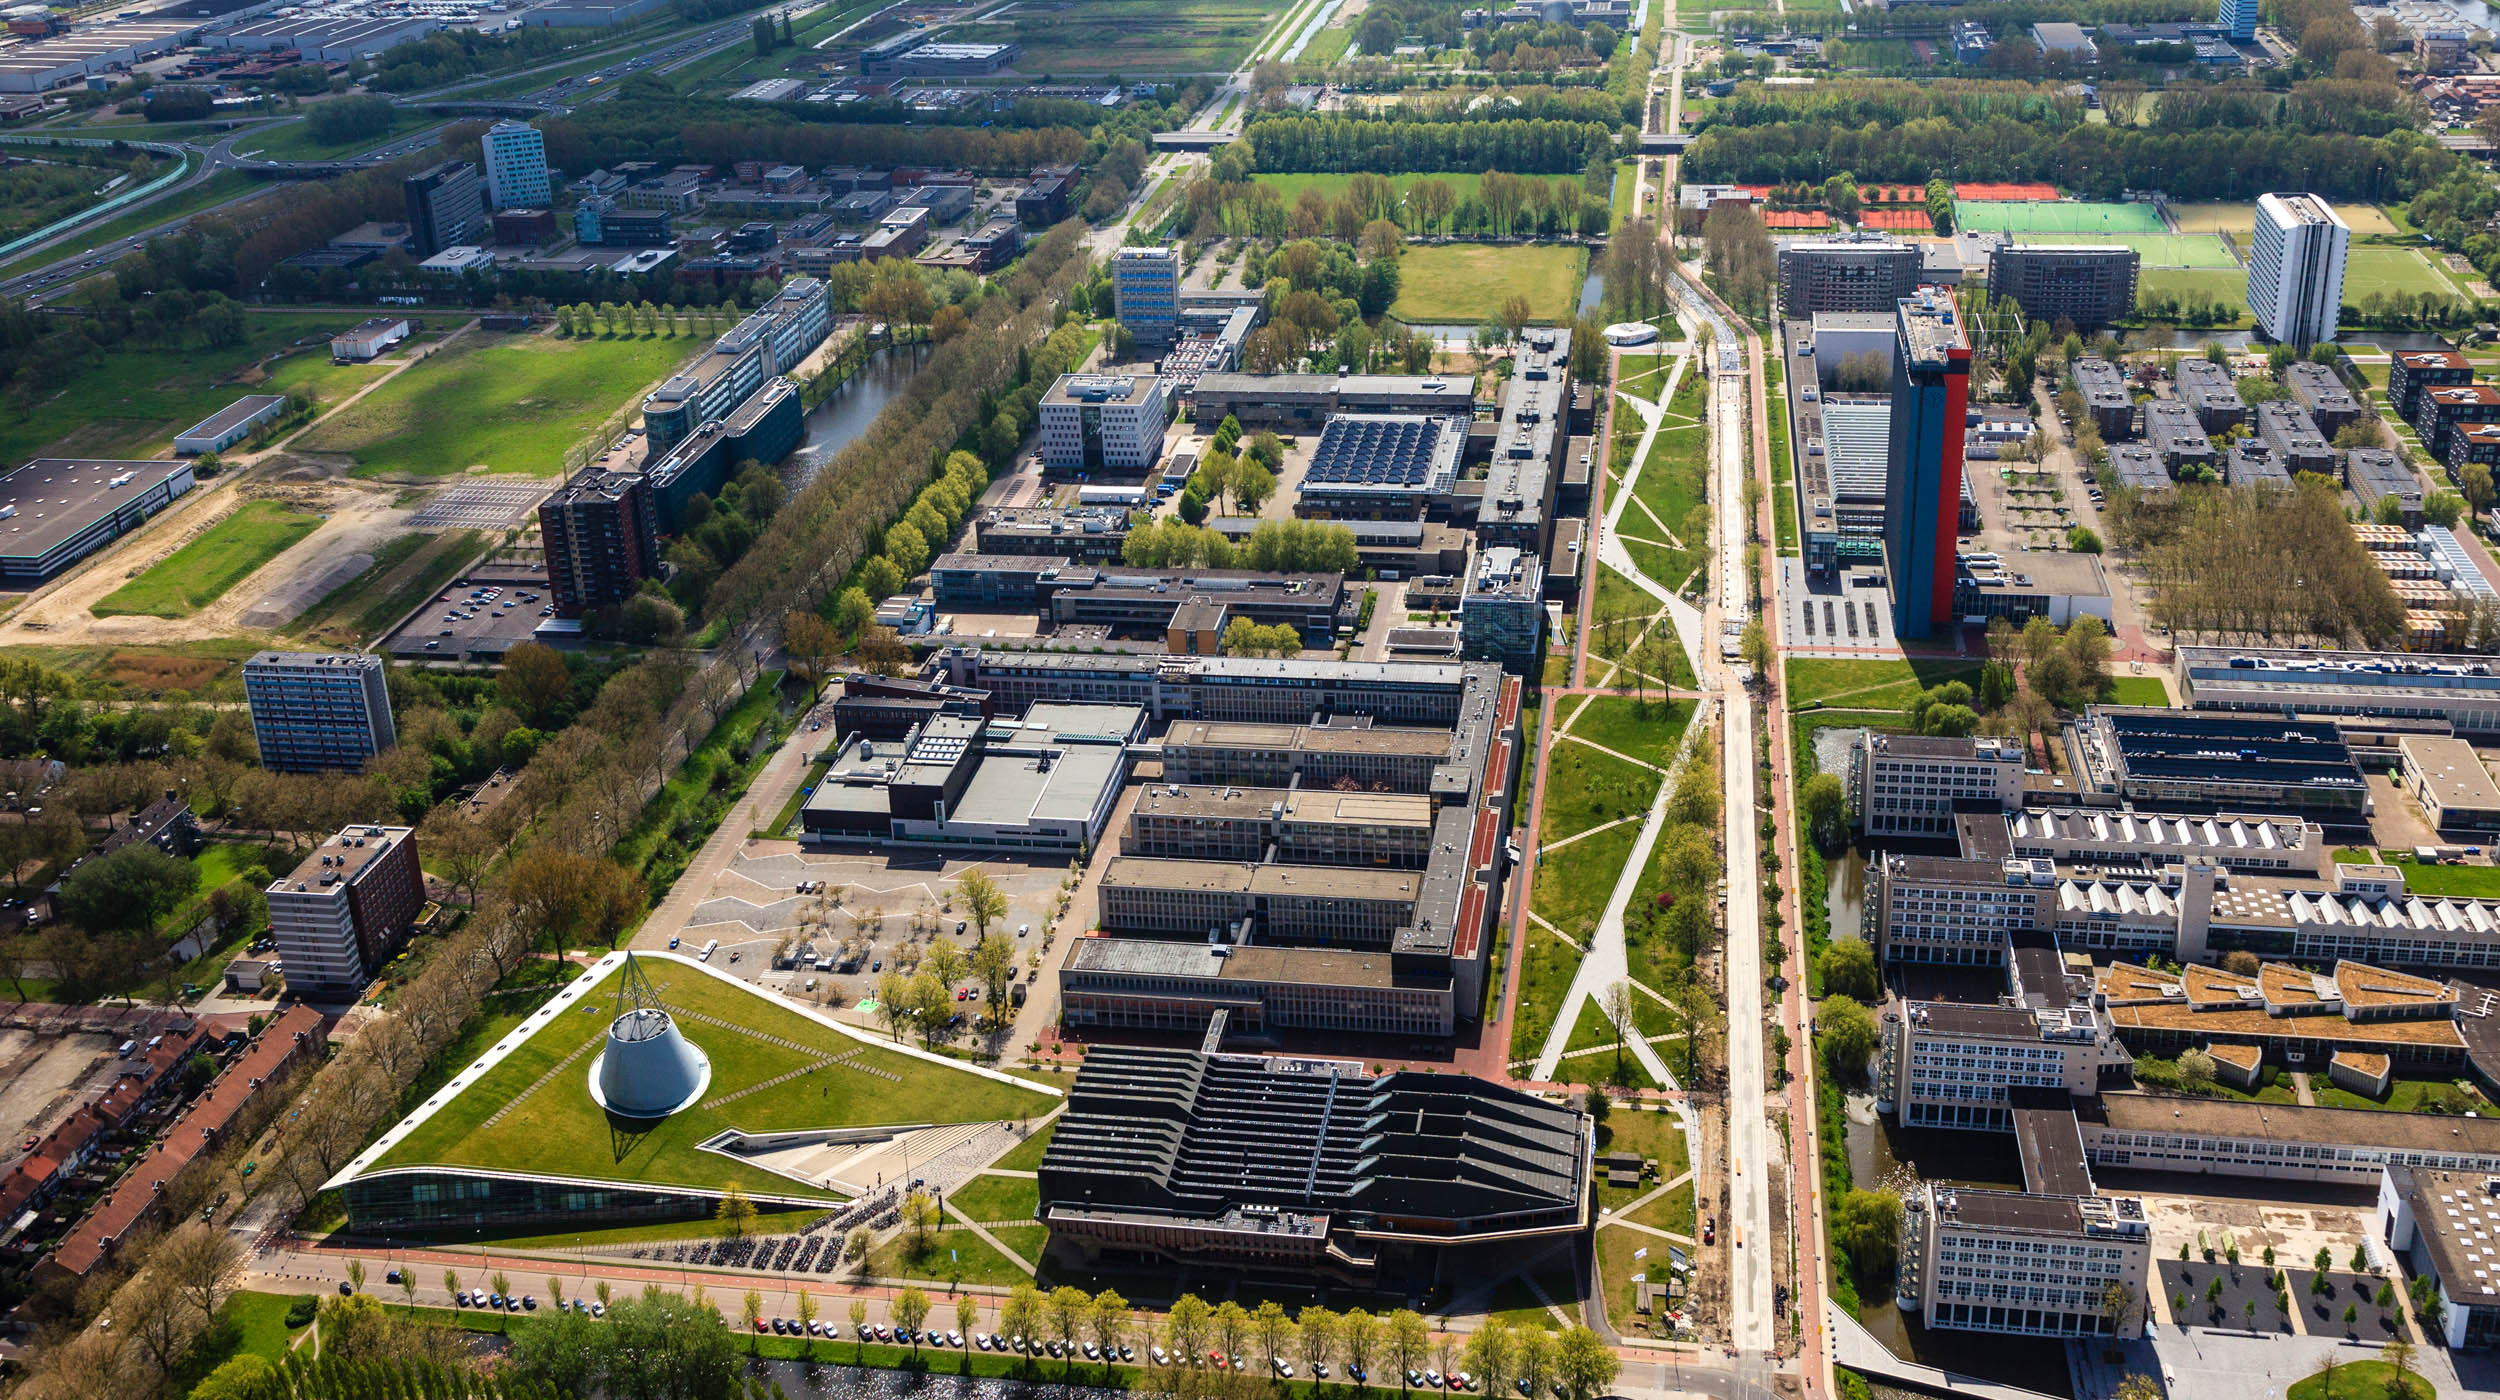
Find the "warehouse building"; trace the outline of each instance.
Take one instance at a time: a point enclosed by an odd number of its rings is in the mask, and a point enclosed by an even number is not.
[[[2460,733],[2500,733],[2500,672],[2491,658],[2472,655],[2351,651],[2326,653],[2304,650],[2181,645],[2173,668],[2183,702],[2198,709],[2255,713],[2441,720]]]
[[[189,461],[122,461],[39,458],[0,478],[0,578],[22,587],[45,581],[142,524],[196,485]]]
[[[197,38],[205,21],[140,17],[134,10],[125,18],[78,26],[59,34],[9,46],[0,52],[0,93],[40,93],[109,73],[120,71],[172,52]]]
[[[426,14],[367,16],[322,15],[317,13],[256,19],[203,35],[201,42],[210,48],[263,52],[296,51],[304,62],[353,62],[372,57],[400,43],[424,37],[445,26],[442,18]]]
[[[285,410],[287,399],[281,395],[248,395],[175,436],[173,446],[177,455],[190,456],[220,452],[247,437],[255,428],[280,416]]]
[[[1039,1170],[1039,1220],[1050,1228],[1052,1255],[1078,1268],[1212,1268],[1229,1276],[1309,1284],[1315,1278],[1400,1295],[1439,1295],[1585,1234],[1592,1226],[1593,1133],[1585,1114],[1469,1075],[1398,1072],[1374,1078],[1350,1062],[1252,1058],[1183,1050],[1097,1046],[1087,1057]]]

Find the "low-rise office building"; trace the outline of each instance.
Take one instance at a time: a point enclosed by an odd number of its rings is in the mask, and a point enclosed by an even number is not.
[[[2222,435],[2247,419],[2248,408],[2227,369],[2202,358],[2191,357],[2179,360],[2174,370],[2176,397],[2191,408],[2205,432],[2211,435]]]
[[[2023,550],[1984,557],[1957,554],[1953,594],[1953,614],[1968,623],[1989,622],[2002,618],[2019,627],[2038,616],[2062,628],[2088,614],[2109,623],[2115,615],[2114,600],[2098,554]]]
[[[1418,871],[1357,870],[1339,866],[1262,863],[1255,860],[1120,858],[1107,861],[1098,879],[1098,927],[1105,933],[1123,935],[1181,935],[1246,946],[1341,947],[1387,951],[1401,928],[1412,925],[1423,879]]]
[[[1421,869],[1429,863],[1435,839],[1437,804],[1432,794],[1234,787],[1189,787],[1170,782],[1149,787],[1139,794],[1119,847],[1125,855],[1173,860],[1262,861],[1378,869]]]
[[[2289,490],[2293,482],[2284,460],[2269,443],[2253,439],[2234,440],[2224,455],[2223,476],[2225,483],[2234,487],[2268,487]]]
[[[1852,751],[1849,780],[1852,794],[1851,809],[1865,835],[1875,839],[1950,835],[1956,829],[1956,814],[1977,810],[2012,811],[2021,805],[2024,760],[2020,743],[1992,737],[1954,738],[1883,734],[1867,731]]]
[[[1930,1327],[2043,1337],[2102,1338],[2140,1336],[2146,1309],[2132,1303],[2126,1317],[2113,1316],[2109,1309],[2113,1285],[2133,1301],[2142,1299],[2151,1271],[2150,1223],[2141,1199],[2129,1196],[2013,1193],[1924,1183],[1905,1201],[1897,1303]]]
[[[197,481],[190,460],[130,461],[38,458],[0,478],[0,580],[25,588],[54,577],[116,539],[135,530],[193,488]]]
[[[2147,870],[2201,860],[2243,873],[2298,873],[2317,876],[2329,867],[2329,846],[2322,827],[2307,820],[2251,815],[2188,816],[2070,807],[2033,808],[2012,811],[2000,819],[1982,813],[1962,817],[1960,831],[1965,855],[2009,855],[2025,860],[2045,859],[2071,865],[2139,867]],[[2002,845],[1995,838],[2001,823]]]
[[[1145,715],[1133,705],[1042,704],[1013,721],[944,713],[925,721],[900,742],[845,736],[799,814],[806,841],[821,843],[873,842],[983,850],[1022,850],[1067,855],[1097,846],[1128,772],[1131,745],[1142,736]]]
[[[2217,456],[2207,434],[2191,408],[2177,399],[2157,399],[2148,400],[2143,406],[2144,435],[2174,479],[2189,468],[2215,469]]]
[[[2500,1171],[2500,1120],[2210,1098],[2194,1100],[2123,1091],[2074,1105],[2089,1166],[2099,1175],[2125,1170],[2369,1187],[2389,1166],[2489,1174]]]
[[[2435,1336],[2451,1350],[2484,1349],[2500,1344],[2500,1279],[2496,1279],[2490,1242],[2500,1231],[2500,1177],[2392,1164],[2381,1172],[2375,1221],[2379,1238],[2404,1259],[2412,1273],[2432,1280],[2441,1304]]]
[[[1170,416],[1162,381],[1152,375],[1064,374],[1047,391],[1038,410],[1041,455],[1046,466],[1057,471],[1093,470],[1144,473],[1161,460],[1163,435]]]
[[[2136,442],[2112,443],[2107,450],[2109,467],[2119,486],[2150,494],[2172,491],[2176,485],[2158,453],[2147,444]]]
[[[1247,429],[1270,428],[1283,432],[1314,432],[1337,414],[1417,414],[1441,418],[1472,418],[1475,408],[1472,382],[1465,376],[1427,376],[1211,373],[1198,380],[1192,407],[1193,422],[1211,429],[1229,415]]]
[[[2092,422],[2106,443],[2115,444],[2134,437],[2135,404],[2123,376],[2109,361],[2095,357],[2078,359],[2073,367],[2073,378]]]
[[[1438,1295],[1509,1261],[1573,1240],[1592,1225],[1592,1129],[1579,1111],[1469,1076],[1401,1072],[1373,1078],[1349,1062],[1263,1059],[1188,1051],[1100,1046],[1087,1056],[1039,1169],[1039,1220],[1050,1228],[1053,1255],[1078,1267],[1215,1268],[1232,1277],[1333,1281],[1405,1294]]]
[[[1319,519],[1408,520],[1419,519],[1430,503],[1453,492],[1466,443],[1468,426],[1463,418],[1405,414],[1339,414],[1328,419],[1298,489],[1296,514]]]
[[[1171,783],[1307,789],[1354,787],[1366,791],[1421,793],[1462,782],[1471,736],[1446,729],[1378,726],[1362,715],[1305,725],[1193,721],[1173,723],[1161,744],[1164,777]]]
[[[2094,705],[2066,727],[2065,740],[2076,790],[2085,800],[2152,808],[2313,812],[2342,821],[2360,820],[2370,812],[2370,798],[2361,771],[2335,724],[2310,720],[2258,719],[2161,708]]]
[[[2421,526],[2426,496],[2420,475],[2394,452],[2379,448],[2353,448],[2343,454],[2345,484],[2365,514],[2372,519],[2379,518],[2383,500],[2394,499],[2393,510],[2408,529]],[[2500,426],[2468,429],[2452,434],[2451,453],[2470,448],[2473,433],[2489,433],[2495,446],[2500,448]]]
[[[2462,839],[2488,839],[2500,835],[2500,789],[2472,743],[2459,738],[2410,734],[2400,739],[2398,775],[2402,789],[2417,801],[2431,827],[2443,836]]]
[[[2285,371],[2285,379],[2294,399],[2310,416],[2320,434],[2331,440],[2345,428],[2359,421],[2363,415],[2362,404],[2333,368],[2310,361],[2296,361]]]
[[[272,421],[284,413],[287,401],[284,395],[247,395],[177,435],[173,441],[176,455],[189,456],[220,452],[247,437],[262,424]]]
[[[2305,409],[2288,400],[2272,400],[2257,405],[2255,419],[2257,436],[2274,450],[2286,471],[2295,475],[2305,472],[2331,476],[2335,474],[2336,461],[2333,451]]]

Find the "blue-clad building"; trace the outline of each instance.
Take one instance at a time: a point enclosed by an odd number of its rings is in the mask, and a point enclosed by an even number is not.
[[[1954,564],[1961,495],[1970,356],[1968,340],[1950,292],[1932,286],[1898,302],[1886,482],[1885,551],[1894,603],[1896,635],[1922,639],[1953,625]]]

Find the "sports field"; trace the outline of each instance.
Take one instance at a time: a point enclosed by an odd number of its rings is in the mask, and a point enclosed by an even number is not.
[[[2074,234],[2089,233],[2159,235],[2169,232],[2151,205],[2072,201],[1956,201],[1957,227],[1973,231]]]
[[[2376,246],[2356,246],[2349,249],[2343,297],[2346,304],[2357,304],[2372,293],[2415,295],[2427,292],[2449,297],[2460,295],[2456,285],[2418,249]]]
[[[709,1059],[713,1074],[701,1101],[654,1126],[614,1125],[589,1093],[589,1076],[613,1015],[616,974],[568,1009],[556,1015],[378,1159],[378,1169],[416,1165],[462,1166],[717,1189],[728,1182],[781,1195],[819,1195],[795,1180],[699,1146],[725,1128],[764,1132],[855,1126],[981,1122],[1040,1117],[1057,1102],[1046,1094],[860,1041],[824,1026],[779,1002],[681,961],[653,955],[640,964],[681,1030]]]
[[[292,511],[274,501],[258,500],[246,504],[92,606],[95,616],[137,614],[169,618],[188,617],[321,525],[324,516]]]
[[[1227,72],[1239,65],[1288,5],[1282,0],[1055,0],[1051,3],[1021,3],[991,12],[986,22],[956,26],[948,35],[953,42],[1018,43],[1023,49],[1014,69],[1028,75],[1114,74],[1132,78],[1143,74]]]
[[[2229,308],[2243,323],[2246,319],[2246,274],[2238,269],[2145,269],[2139,277],[2139,304],[2163,294],[2176,298],[2194,298]]]
[[[2058,235],[2060,241],[2081,244],[2120,244],[2136,249],[2144,267],[2193,268],[2235,268],[2239,265],[2225,242],[2214,234],[2105,234],[2088,232]]]
[[[616,413],[637,404],[645,392],[706,343],[691,337],[564,339],[546,334],[501,335],[472,332],[321,423],[295,442],[302,451],[352,456],[359,476],[437,477],[482,465],[496,471],[552,475],[562,472],[564,453]]]
[[[2188,233],[2222,233],[2244,238],[2254,229],[2255,207],[2253,202],[2239,203],[2173,202],[2168,208],[2180,231]],[[2356,203],[2339,203],[2333,207],[2357,237],[2395,234],[2400,231],[2390,218],[2374,206]]]

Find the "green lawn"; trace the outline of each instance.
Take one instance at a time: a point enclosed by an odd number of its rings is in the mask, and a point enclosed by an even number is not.
[[[1638,822],[1626,822],[1540,853],[1531,904],[1536,913],[1567,932],[1583,940],[1592,932],[1628,857],[1638,832]]]
[[[334,160],[366,151],[428,126],[441,124],[444,119],[416,109],[394,108],[392,128],[380,134],[326,142],[314,138],[308,121],[285,122],[244,138],[236,145],[237,154],[272,160],[307,161]]]
[[[1609,1114],[1606,1124],[1599,1129],[1598,1152],[1605,1153],[1632,1152],[1657,1163],[1657,1176],[1637,1187],[1618,1188],[1605,1185],[1601,1179],[1596,1185],[1598,1204],[1606,1209],[1619,1209],[1689,1169],[1689,1145],[1674,1114],[1622,1108]]]
[[[870,1277],[911,1279],[946,1284],[960,1283],[1004,1288],[1032,1282],[1032,1273],[1021,1270],[969,1229],[944,1229],[931,1232],[923,1249],[914,1250],[907,1234],[898,1234],[871,1251],[866,1270]]]
[[[2443,1079],[2399,1078],[2392,1083],[2388,1096],[2384,1100],[2365,1097],[2331,1084],[2324,1075],[2312,1075],[2311,1080],[2312,1098],[2320,1106],[2409,1113],[2423,1112],[2425,1099],[2434,1092],[2456,1090],[2461,1087],[2458,1081]],[[2493,1107],[2469,1089],[2472,1111],[2486,1117],[2491,1115]]]
[[[1497,1318],[1513,1327],[1529,1327],[1558,1332],[1564,1325],[1556,1320],[1551,1309],[1541,1301],[1524,1276],[1514,1275],[1503,1280],[1492,1289],[1487,1311],[1488,1318]],[[1547,1296],[1566,1309],[1577,1299],[1578,1287],[1563,1275],[1554,1279],[1564,1290],[1558,1294],[1549,1286]],[[1540,1275],[1540,1284],[1547,1281]]]
[[[1878,709],[1905,707],[1921,690],[1958,679],[1975,686],[1981,667],[1980,663],[1947,658],[1908,660],[1868,660],[1825,658],[1791,658],[1784,661],[1785,679],[1791,706],[1808,709],[1822,703],[1845,704],[1852,708]]]
[[[717,1221],[707,1218],[547,1233],[503,1233],[491,1228],[440,1232],[414,1232],[424,1236],[468,1243],[489,1243],[512,1250],[556,1250],[596,1248],[656,1242],[716,1238],[721,1230]],[[765,1235],[799,1231],[825,1213],[819,1208],[758,1209],[753,1233]]]
[[[1252,177],[1255,183],[1275,188],[1288,209],[1296,202],[1304,189],[1315,189],[1323,198],[1333,201],[1347,192],[1354,177],[1351,173],[1304,172],[1300,173],[1259,173]],[[1384,176],[1398,189],[1401,199],[1414,184],[1428,180],[1438,180],[1448,185],[1460,200],[1472,199],[1476,195],[1481,179],[1481,172],[1420,172]],[[1410,250],[1409,257],[1423,249]]]
[[[325,516],[291,511],[271,500],[252,500],[94,605],[91,610],[97,617],[136,614],[168,618],[186,617],[224,594],[228,589],[318,528]]]
[[[2324,1377],[2313,1375],[2293,1383],[2287,1391],[2287,1400],[2396,1400],[2397,1372],[2388,1362],[2362,1359],[2339,1365],[2333,1373],[2331,1383]],[[2402,1377],[2402,1400],[2430,1400],[2434,1393],[2432,1385],[2417,1374],[2409,1372]]]
[[[1598,697],[1588,701],[1570,726],[1569,734],[1624,755],[1661,767],[1669,765],[1696,707],[1692,702],[1663,702],[1653,699],[1645,705],[1628,698]]]
[[[1031,1178],[987,1175],[978,1175],[969,1179],[948,1198],[947,1205],[965,1219],[978,1223],[1031,1220],[1035,1217],[1039,1203],[1038,1183]]]
[[[2377,246],[2355,246],[2349,251],[2343,294],[2344,303],[2357,306],[2372,293],[2415,295],[2426,291],[2450,298],[2458,295],[2454,282],[2422,252],[2412,248]]]
[[[588,1070],[612,1008],[605,986],[580,1001],[573,1012],[553,1020],[385,1155],[380,1165],[489,1166],[506,1170],[715,1188],[731,1182],[780,1195],[820,1196],[794,1180],[697,1149],[697,1144],[725,1128],[771,1131],[902,1122],[971,1122],[1019,1119],[1047,1111],[1052,1099],[1010,1085],[847,1039],[770,999],[678,963],[654,958],[642,965],[691,1040],[709,1056],[714,1073],[704,1101],[647,1130],[618,1136],[587,1091]],[[770,1092],[727,1097],[768,1080],[778,1081]]]
[[[2372,859],[2397,866],[2403,873],[2408,892],[2427,897],[2500,898],[2500,866],[2427,864],[2414,861],[2410,851],[2382,850],[2374,857],[2349,857],[2364,864]],[[2338,861],[2349,859],[2339,851]]]
[[[1532,1059],[1540,1052],[1581,958],[1577,949],[1546,931],[1532,926],[1527,930],[1525,960],[1522,965],[1519,998],[1513,1018],[1510,1054],[1514,1059]],[[1545,866],[1540,865],[1540,884]]]
[[[958,25],[948,31],[951,42],[1020,43],[1024,51],[1015,68],[1028,75],[1117,74],[1132,80],[1144,75],[1228,72],[1237,67],[1272,26],[1278,6],[1271,0],[1168,0],[1148,7],[1116,0],[1077,0],[1048,10],[1022,10],[1013,22]]]
[[[1457,243],[1412,247],[1400,257],[1400,293],[1388,314],[1406,323],[1478,323],[1489,319],[1513,296],[1525,297],[1533,317],[1546,322],[1569,322],[1575,308],[1586,265],[1586,251],[1577,247],[1484,245]]]
[[[2232,318],[2225,325],[2238,325],[2248,320],[2245,304],[2246,273],[2238,269],[2161,269],[2143,268],[2139,278],[2139,300],[2148,300],[2161,293],[2176,298],[2195,297],[2223,307]],[[2351,296],[2351,285],[2347,283],[2347,298]]]
[[[236,1328],[234,1354],[254,1354],[275,1365],[283,1361],[295,1330],[286,1326],[285,1315],[294,1299],[289,1296],[249,1291],[239,1291],[230,1295],[219,1311],[220,1320]]]
[[[1605,823],[1643,814],[1657,794],[1661,775],[1583,746],[1558,741],[1549,751],[1544,800],[1544,821],[1539,839],[1549,843]]]
[[[2172,704],[2166,687],[2160,678],[2152,676],[2112,677],[2104,689],[2104,701],[2111,704],[2166,707]]]
[[[245,343],[221,348],[122,348],[98,353],[30,416],[0,413],[0,465],[13,466],[36,456],[141,459],[169,454],[173,435],[263,388],[254,366],[300,337],[345,329],[356,318],[344,313],[292,313],[247,316]],[[290,368],[299,355],[278,362]]]
[[[473,332],[322,423],[296,442],[301,451],[352,456],[359,476],[438,477],[481,465],[493,470],[551,476],[563,471],[565,453],[621,410],[633,408],[648,389],[703,346],[699,340],[672,337],[563,339],[547,334],[502,335]]]

